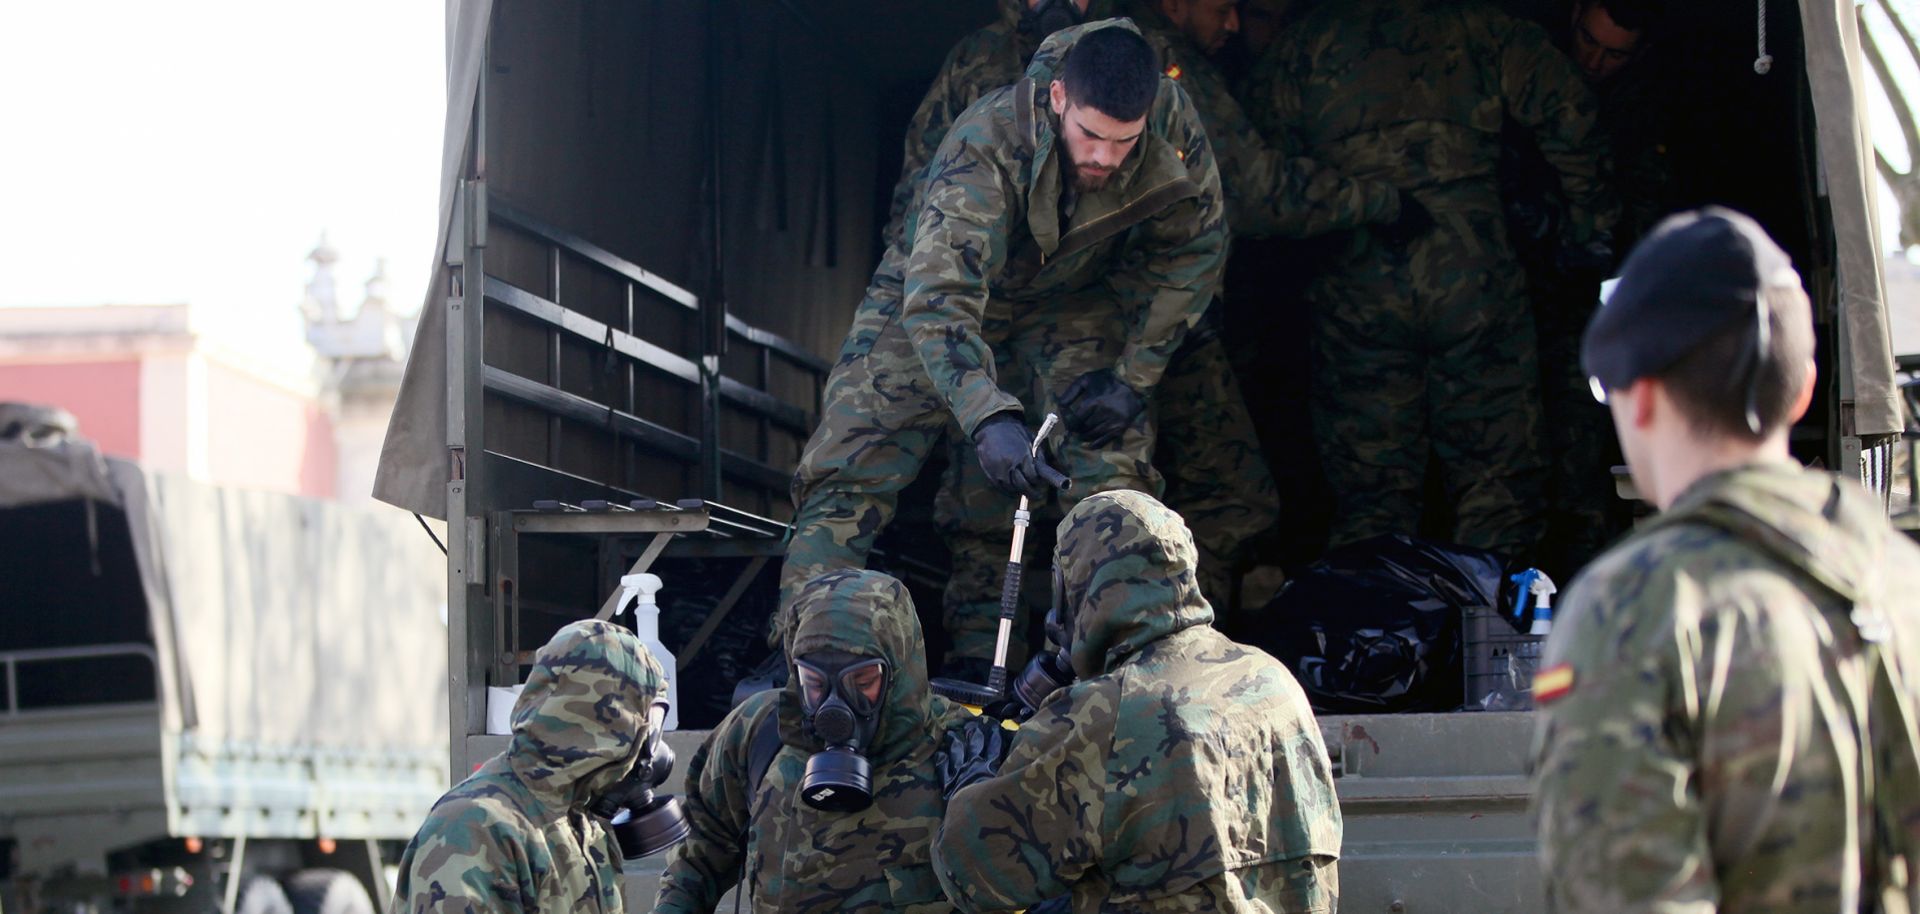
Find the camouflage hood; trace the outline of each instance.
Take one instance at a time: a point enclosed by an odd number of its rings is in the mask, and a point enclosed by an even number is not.
[[[789,677],[778,703],[779,727],[784,743],[815,752],[825,747],[807,726],[794,658],[827,649],[886,660],[889,679],[873,744],[864,754],[876,765],[889,763],[932,744],[934,721],[947,717],[949,703],[930,692],[921,626],[912,600],[903,583],[883,573],[864,570],[836,570],[814,578],[802,586],[789,611],[791,624],[786,637]]]
[[[511,717],[513,735],[507,755],[515,772],[531,792],[558,808],[581,806],[625,776],[637,760],[647,731],[647,708],[666,685],[661,667],[629,630],[605,621],[586,620],[563,627],[539,652]]]
[[[1082,680],[1107,673],[1147,644],[1189,627],[1211,623],[1215,614],[1201,594],[1196,573],[1196,550],[1190,533],[1179,515],[1150,496],[1133,490],[1098,493],[1079,502],[1058,526],[1054,562],[1063,572],[1066,605],[1073,607],[1071,663]]]
[[[1659,523],[1706,520],[1765,548],[1778,559],[1797,568],[1851,602],[1866,602],[1876,598],[1887,559],[1889,527],[1878,504],[1857,486],[1829,474],[1806,472],[1790,462],[1756,463],[1710,475],[1692,484],[1659,519]]]

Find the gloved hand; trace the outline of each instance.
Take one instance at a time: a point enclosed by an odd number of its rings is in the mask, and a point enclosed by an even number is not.
[[[1059,400],[1066,426],[1091,446],[1100,447],[1117,438],[1136,421],[1145,408],[1144,398],[1121,380],[1109,369],[1099,369],[1082,375],[1070,384]]]
[[[943,802],[949,800],[961,788],[995,776],[1010,747],[1010,732],[1003,729],[1001,719],[984,715],[977,715],[946,731],[935,757],[936,771],[941,781]]]
[[[1045,494],[1049,472],[1057,479],[1059,474],[1046,464],[1044,455],[1034,456],[1032,439],[1019,415],[1011,412],[1003,412],[990,417],[975,429],[973,440],[980,466],[996,488],[1009,495],[1037,498]]]
[[[1044,901],[1027,909],[1027,914],[1071,914],[1072,908],[1072,899],[1070,895],[1062,895]]]
[[[1434,217],[1424,204],[1410,192],[1402,191],[1399,197],[1400,211],[1398,218],[1393,222],[1378,226],[1377,230],[1381,238],[1392,248],[1404,248],[1431,231],[1435,224]]]

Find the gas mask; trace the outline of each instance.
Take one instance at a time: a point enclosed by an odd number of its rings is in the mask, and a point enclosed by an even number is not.
[[[827,748],[809,757],[800,787],[801,797],[810,807],[831,812],[854,812],[867,808],[872,802],[871,764],[864,753],[873,746],[890,677],[886,661],[830,650],[794,660],[808,725]]]
[[[1058,31],[1080,24],[1085,19],[1085,13],[1071,0],[1038,0],[1037,3],[1026,3],[1021,12],[1018,28],[1020,33],[1036,40],[1043,40]]]
[[[1071,616],[1066,612],[1064,577],[1057,563],[1053,566],[1051,604],[1045,619],[1045,630],[1053,649],[1034,655],[1014,680],[1010,688],[1011,695],[1020,706],[1020,720],[1025,721],[1054,690],[1072,684],[1075,678],[1068,654],[1071,622]]]
[[[675,796],[653,794],[654,789],[664,783],[671,773],[675,759],[663,736],[663,726],[669,705],[664,701],[656,701],[649,709],[649,735],[642,747],[640,758],[630,773],[590,804],[590,812],[606,820],[619,845],[623,858],[633,860],[659,853],[686,838],[690,832],[690,826]]]

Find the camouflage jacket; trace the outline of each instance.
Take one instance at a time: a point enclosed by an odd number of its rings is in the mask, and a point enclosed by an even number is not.
[[[1541,153],[1557,171],[1570,209],[1566,237],[1572,245],[1605,238],[1618,209],[1605,185],[1606,145],[1595,126],[1596,103],[1582,76],[1539,26],[1507,15],[1487,5],[1439,0],[1355,0],[1318,5],[1265,60],[1248,105],[1269,139],[1353,176],[1392,182],[1403,191],[1417,191],[1432,209],[1501,211],[1497,179],[1504,123],[1511,120],[1529,132]]]
[[[1708,476],[1685,491],[1668,511],[1591,565],[1571,586],[1536,677],[1535,799],[1549,909],[1565,912],[1832,912],[1920,910],[1912,880],[1920,849],[1920,759],[1916,758],[1913,711],[1920,703],[1920,551],[1887,525],[1879,504],[1850,481],[1783,463],[1761,463]]]
[[[793,600],[793,627],[785,637],[788,658],[828,649],[887,659],[890,670],[884,713],[868,756],[872,766],[874,803],[862,812],[842,814],[819,811],[803,803],[798,788],[810,756],[824,747],[808,728],[791,659],[786,688],[757,694],[731,712],[695,753],[687,770],[688,793],[683,802],[693,834],[670,853],[655,909],[662,914],[707,914],[744,873],[754,912],[950,912],[932,870],[930,847],[941,812],[941,785],[933,763],[938,735],[968,714],[929,690],[918,617],[903,584],[879,572],[841,569],[810,580]],[[774,713],[783,744],[760,784],[748,784],[750,743],[759,720]]]
[[[1129,0],[1128,11],[1154,46],[1168,76],[1177,80],[1195,106],[1214,147],[1232,230],[1238,235],[1305,237],[1376,223],[1390,223],[1399,217],[1398,190],[1387,181],[1352,179],[1309,158],[1283,155],[1280,149],[1269,146],[1230,89],[1226,76],[1191,39],[1168,22],[1152,0]]]
[[[661,668],[630,631],[605,621],[582,621],[564,627],[538,654],[512,715],[513,735],[506,752],[489,760],[437,802],[401,858],[393,911],[480,914],[487,912],[622,912],[620,852],[612,837],[586,809],[588,803],[631,771],[647,738],[647,710],[666,684]]]
[[[1306,158],[1288,158],[1269,148],[1230,91],[1223,73],[1148,3],[1123,4],[1157,52],[1168,75],[1180,82],[1213,144],[1232,231],[1243,234],[1305,236],[1375,222],[1389,222],[1398,217],[1398,193],[1389,183],[1351,180]],[[886,241],[892,243],[904,237],[906,218],[925,168],[953,124],[978,98],[1018,80],[1038,43],[1016,29],[1024,0],[1001,0],[1001,20],[969,36],[953,48],[908,126],[902,174],[894,190]],[[1098,0],[1089,7],[1089,18],[1099,18],[1108,3]]]
[[[1260,651],[1235,644],[1211,628],[1212,609],[1198,592],[1193,543],[1179,516],[1142,492],[1098,493],[1080,502],[1060,525],[1056,561],[1064,576],[1066,603],[1075,606],[1069,655],[1079,681],[1055,692],[1020,730],[997,777],[962,788],[949,804],[936,849],[937,870],[950,898],[964,911],[1010,911],[1070,893],[1075,911],[1332,911],[1338,894],[1334,865],[1343,832],[1327,752],[1303,691],[1285,668]]]
[[[1152,389],[1189,328],[1205,313],[1225,260],[1227,236],[1219,179],[1207,137],[1182,89],[1163,77],[1140,140],[1103,190],[1080,195],[1063,225],[1060,198],[1068,183],[1046,90],[1066,50],[1087,30],[1115,25],[1112,19],[1062,30],[1043,42],[1023,80],[982,97],[949,132],[926,172],[922,206],[909,230],[911,251],[906,263],[902,319],[937,390],[968,435],[991,414],[1020,410],[1019,401],[996,384],[993,355],[980,331],[983,318],[1007,319],[1016,309],[1076,300],[1116,311],[1130,328],[1112,369],[1138,392]]]

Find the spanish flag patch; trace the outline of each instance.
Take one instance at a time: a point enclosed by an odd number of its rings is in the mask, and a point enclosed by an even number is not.
[[[1181,78],[1183,72],[1180,66],[1176,63],[1169,65],[1165,71],[1165,75],[1170,78],[1177,80]]]
[[[1536,705],[1545,705],[1566,695],[1571,691],[1575,683],[1575,672],[1571,664],[1561,663],[1539,671],[1533,677],[1533,698]]]

